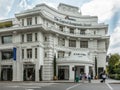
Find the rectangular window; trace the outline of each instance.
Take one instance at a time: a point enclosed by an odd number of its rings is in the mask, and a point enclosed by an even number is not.
[[[27,18],[27,25],[32,25],[32,18]]]
[[[44,57],[47,57],[47,52],[45,52],[44,55]]]
[[[88,48],[88,41],[80,41],[80,48]]]
[[[35,57],[37,60],[37,48],[35,48]]]
[[[22,19],[22,26],[24,26],[24,19]]]
[[[1,51],[2,59],[3,60],[8,60],[13,59],[13,51],[11,50],[7,50],[5,51]]]
[[[32,42],[32,34],[27,34],[27,42]]]
[[[22,59],[24,59],[24,49],[22,49]]]
[[[63,46],[65,46],[65,39],[63,38],[58,38],[58,45]]]
[[[70,33],[73,34],[74,34],[74,29],[72,28],[70,28]]]
[[[63,31],[63,26],[59,26],[60,31]]]
[[[84,35],[85,33],[85,29],[81,29],[80,31],[81,32],[79,33]]]
[[[37,36],[38,36],[36,32],[35,34],[35,41],[37,41]]]
[[[12,35],[8,35],[6,36],[2,36],[2,44],[5,44],[12,43]]]
[[[69,47],[76,47],[76,40],[69,40]]]
[[[32,49],[27,49],[27,58],[32,58]]]
[[[44,38],[45,41],[48,41],[48,39],[46,35]]]
[[[24,34],[22,34],[21,37],[21,41],[24,42]]]
[[[58,58],[64,58],[64,56],[65,52],[63,51],[58,51]]]
[[[35,18],[35,24],[37,24],[37,15]]]

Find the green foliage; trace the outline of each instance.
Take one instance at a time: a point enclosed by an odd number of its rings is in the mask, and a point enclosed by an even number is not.
[[[115,54],[111,55],[109,60],[108,67],[109,77],[115,79],[120,80],[120,60],[119,62],[120,58],[120,55],[118,54]]]
[[[112,56],[111,54],[109,61],[109,65],[114,65],[119,61],[120,57],[118,54],[113,54]]]
[[[109,77],[113,79],[120,80],[120,74],[110,74]]]

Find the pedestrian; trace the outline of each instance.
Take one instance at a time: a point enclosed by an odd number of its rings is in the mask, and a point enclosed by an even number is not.
[[[102,78],[101,83],[103,83],[104,82],[105,84],[106,76],[105,70],[102,75]]]
[[[105,73],[102,75],[103,81],[104,83],[106,79],[106,74]]]
[[[82,80],[82,74],[80,72],[79,79],[80,80]]]
[[[86,73],[83,73],[82,78],[82,79],[83,84],[86,79]]]
[[[91,83],[91,76],[89,72],[88,75],[88,82]]]

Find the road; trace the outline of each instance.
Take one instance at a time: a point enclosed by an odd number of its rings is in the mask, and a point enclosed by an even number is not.
[[[0,83],[0,90],[120,90],[120,84],[114,84],[100,83],[34,83],[30,82],[32,83]]]

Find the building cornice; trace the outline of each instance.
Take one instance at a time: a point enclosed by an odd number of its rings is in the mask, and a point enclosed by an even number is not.
[[[42,10],[45,10],[45,8],[38,8],[44,6],[45,7],[51,11],[53,11],[61,15],[62,15],[66,16],[67,14],[61,12],[43,3],[44,4],[35,5],[37,6],[32,9],[27,10],[23,12],[15,14],[15,15],[17,18],[22,17],[29,15],[34,15],[32,14],[38,13]],[[83,15],[85,16],[79,15],[80,16],[76,15],[77,16],[70,15],[71,17],[80,18],[84,18],[82,19],[86,18],[84,19],[89,18],[99,18],[97,16],[93,16]]]

